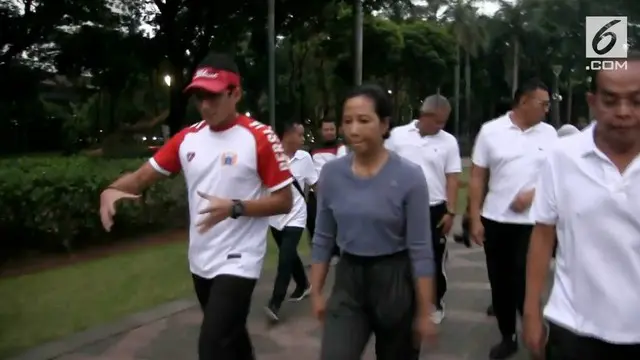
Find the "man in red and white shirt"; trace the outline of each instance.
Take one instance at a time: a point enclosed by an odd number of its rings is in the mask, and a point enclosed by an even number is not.
[[[112,228],[116,201],[125,198],[134,198],[146,188],[163,177],[183,172],[187,184],[190,218],[189,261],[196,293],[204,313],[199,342],[199,360],[224,359],[237,360],[254,359],[253,350],[246,326],[252,293],[260,275],[266,251],[266,242],[269,216],[288,213],[292,207],[291,176],[288,159],[278,138],[271,128],[236,112],[236,105],[242,95],[239,72],[231,57],[219,54],[210,54],[199,66],[186,90],[192,97],[204,120],[185,129],[174,136],[146,163],[137,170],[118,179],[101,194],[101,218],[106,231]]]

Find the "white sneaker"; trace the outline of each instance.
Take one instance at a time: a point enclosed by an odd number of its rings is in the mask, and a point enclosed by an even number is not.
[[[312,288],[311,284],[308,287],[301,291],[298,289],[294,290],[294,291],[290,296],[289,300],[288,301],[292,302],[296,302],[301,301],[310,295]]]
[[[431,315],[431,320],[432,320],[434,324],[440,324],[443,320],[445,316],[445,313],[444,304],[441,309],[437,309],[432,312]]]

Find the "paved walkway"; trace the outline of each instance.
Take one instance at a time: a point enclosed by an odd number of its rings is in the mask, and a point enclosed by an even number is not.
[[[494,319],[486,316],[484,312],[490,301],[490,295],[482,249],[478,248],[467,249],[452,243],[450,247],[448,267],[449,288],[446,299],[446,318],[441,325],[440,343],[436,348],[423,351],[423,358],[434,360],[487,360],[489,347],[499,339]],[[201,316],[194,302],[190,301],[182,304],[182,310],[156,319],[143,321],[141,326],[113,335],[100,338],[94,331],[92,342],[83,344],[76,339],[75,349],[68,349],[66,355],[45,358],[60,360],[197,360],[196,347]],[[285,304],[282,323],[275,326],[268,326],[262,312],[262,307],[269,295],[272,278],[268,275],[257,287],[254,304],[250,318],[250,329],[258,360],[317,360],[320,332],[319,324],[311,318],[308,300],[295,304]],[[525,351],[521,350],[514,360],[527,359]],[[364,359],[374,359],[370,344],[369,349]]]

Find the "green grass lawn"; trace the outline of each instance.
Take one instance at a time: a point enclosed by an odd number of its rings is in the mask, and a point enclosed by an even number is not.
[[[96,325],[106,323],[135,312],[144,310],[168,301],[192,295],[192,286],[186,256],[187,241],[145,247],[141,249],[97,260],[34,274],[0,280],[0,360],[32,347]],[[268,253],[265,266],[271,269],[277,262],[276,244],[270,239],[268,243]],[[300,241],[300,254],[306,257],[310,251],[306,237]]]

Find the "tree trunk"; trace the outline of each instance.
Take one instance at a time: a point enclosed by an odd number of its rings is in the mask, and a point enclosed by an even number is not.
[[[454,107],[455,111],[454,124],[454,134],[459,137],[460,131],[460,96],[460,45],[456,45],[456,63],[454,67]]]
[[[170,88],[170,105],[169,114],[166,120],[170,130],[170,134],[174,135],[181,131],[184,125],[183,123],[188,101],[187,97],[184,95],[183,90],[184,81],[183,70],[179,68],[172,72],[173,78],[173,82]]]
[[[514,45],[513,61],[512,74],[512,98],[514,97],[516,92],[519,85],[519,62],[520,48],[519,41],[515,35],[512,40]]]
[[[568,85],[568,89],[566,105],[566,117],[565,122],[571,124],[573,123],[572,119],[573,93],[573,85],[572,80],[573,79],[569,78]]]
[[[465,131],[465,135],[468,135],[471,123],[472,118],[471,113],[471,72],[470,55],[467,50],[465,53],[465,127],[464,125]]]

